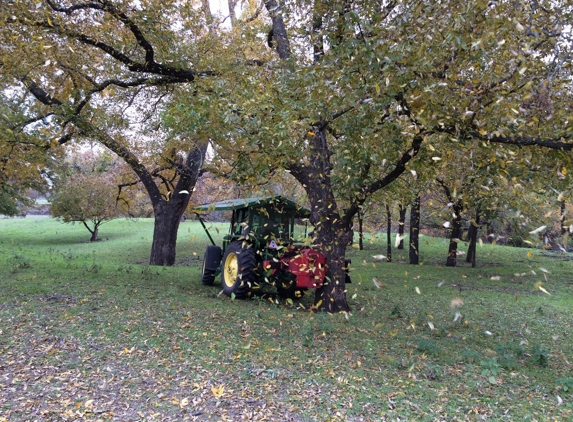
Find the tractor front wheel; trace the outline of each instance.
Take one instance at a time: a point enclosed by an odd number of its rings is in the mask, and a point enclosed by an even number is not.
[[[220,264],[221,260],[221,247],[217,246],[209,245],[206,250],[203,261],[202,268],[202,273],[201,278],[202,284],[210,286],[214,284],[215,276],[217,270]]]
[[[256,278],[256,257],[255,252],[252,247],[241,241],[235,241],[228,246],[223,256],[221,274],[221,284],[225,295],[239,299],[243,299],[250,296],[252,287]]]

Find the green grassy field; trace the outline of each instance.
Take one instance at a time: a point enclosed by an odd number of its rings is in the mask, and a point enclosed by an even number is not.
[[[375,263],[371,256],[386,252],[381,238],[369,238],[363,251],[352,248],[347,252],[353,263],[348,294],[352,315],[317,314],[309,311],[313,296],[309,293],[298,303],[290,304],[265,291],[248,301],[233,301],[219,294],[220,288],[200,285],[200,264],[207,240],[198,222],[187,221],[181,225],[176,266],[168,268],[147,266],[152,234],[152,220],[116,220],[101,227],[100,242],[88,243],[89,233],[80,225],[63,225],[49,218],[0,219],[0,421],[241,421],[471,421],[475,420],[558,421],[573,420],[573,344],[571,337],[573,318],[573,255],[488,245],[478,246],[478,268],[473,269],[462,260],[457,268],[444,268],[447,243],[442,239],[421,237],[421,266],[407,265],[407,251],[394,251],[394,263]],[[227,225],[213,225],[216,238],[221,239]]]

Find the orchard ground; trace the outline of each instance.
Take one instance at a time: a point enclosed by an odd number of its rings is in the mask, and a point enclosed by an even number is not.
[[[180,226],[176,267],[148,267],[153,221],[145,219],[135,221],[115,220],[102,226],[99,242],[88,243],[89,233],[80,225],[64,225],[48,217],[0,219],[0,421],[137,421],[228,421],[248,420],[303,421],[571,420],[573,416],[573,344],[570,339],[573,321],[573,254],[489,245],[478,246],[478,268],[472,268],[461,259],[458,268],[444,267],[448,244],[443,238],[421,237],[421,265],[407,265],[407,251],[394,250],[393,263],[377,262],[371,257],[385,252],[384,236],[368,236],[363,252],[351,247],[347,253],[353,263],[347,293],[353,313],[332,315],[312,312],[312,291],[299,302],[279,301],[271,290],[263,290],[251,300],[234,301],[220,294],[220,288],[200,285],[200,265],[208,241],[198,222],[188,220]],[[215,224],[212,231],[220,241],[227,224]]]

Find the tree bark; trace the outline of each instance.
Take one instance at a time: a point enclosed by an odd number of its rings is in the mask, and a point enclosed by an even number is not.
[[[152,201],[154,213],[154,232],[150,258],[150,265],[158,265],[171,266],[175,264],[177,235],[181,218],[189,202],[191,194],[200,174],[204,156],[206,152],[207,145],[206,143],[201,147],[197,147],[188,153],[185,163],[180,163],[179,166],[180,175],[177,184],[171,192],[171,196],[157,198]]]
[[[400,203],[399,206],[399,216],[398,235],[400,240],[397,249],[402,250],[404,249],[404,233],[405,223],[406,217],[407,207]]]
[[[560,203],[560,214],[561,228],[560,233],[562,237],[564,236],[568,229],[564,224],[564,222],[566,218],[566,204],[564,200],[563,199]],[[562,245],[566,248],[568,246],[566,245]]]
[[[452,229],[448,251],[448,254],[446,262],[446,266],[451,267],[455,267],[457,264],[457,246],[459,241],[461,237],[462,227],[462,222],[461,213],[463,209],[463,206],[460,200],[457,200],[452,207],[454,212],[454,216],[452,220]]]
[[[364,235],[363,230],[363,215],[361,211],[360,210],[357,214],[358,221],[359,225],[359,231],[358,229],[359,235],[359,250],[361,251],[364,249],[363,242]]]
[[[86,228],[91,234],[90,242],[94,242],[98,240],[97,238],[98,234],[98,230],[99,224],[95,223],[93,229],[90,228],[86,221],[82,221],[83,224]]]
[[[392,229],[391,231],[392,224],[392,220],[391,211],[389,206],[387,202],[385,205],[386,209],[387,219],[387,262],[391,262],[392,260],[392,244],[391,239]]]
[[[348,312],[350,308],[347,302],[345,290],[345,280],[346,274],[344,270],[346,249],[351,243],[353,238],[352,221],[353,214],[346,213],[343,217],[337,206],[330,178],[332,167],[330,160],[331,154],[327,147],[326,136],[326,129],[315,130],[309,141],[309,148],[308,163],[288,166],[291,173],[305,189],[310,203],[310,221],[314,226],[314,244],[317,249],[326,256],[328,265],[327,278],[324,285],[315,292],[315,306],[320,310],[333,313],[340,312]]]
[[[466,262],[472,263],[472,268],[476,268],[476,251],[477,239],[479,230],[480,218],[480,211],[479,206],[476,209],[476,214],[475,218],[471,223],[468,232],[469,241],[470,241],[467,254]]]
[[[410,224],[409,257],[409,263],[415,265],[419,265],[419,236],[420,214],[420,203],[421,199],[419,195],[411,206],[410,217]]]

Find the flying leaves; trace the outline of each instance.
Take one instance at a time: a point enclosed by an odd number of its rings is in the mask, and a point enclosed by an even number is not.
[[[529,234],[536,234],[541,232],[544,231],[547,227],[548,226],[545,225],[541,226],[534,230],[529,232]]]
[[[538,290],[548,295],[550,295],[550,294],[543,286],[543,282],[539,281],[534,284],[534,290]]]

